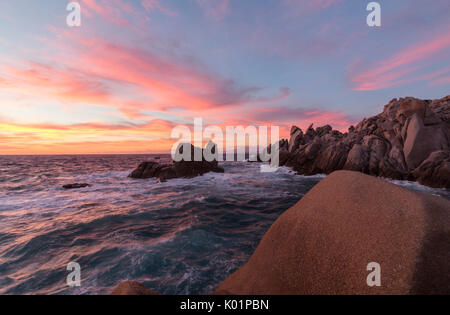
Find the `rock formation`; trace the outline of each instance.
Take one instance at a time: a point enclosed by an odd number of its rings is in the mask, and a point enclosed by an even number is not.
[[[216,294],[260,295],[271,294],[450,294],[450,201],[434,196],[407,190],[383,180],[356,172],[338,171],[327,177],[306,194],[301,201],[281,215],[265,235],[249,261],[220,285]],[[371,272],[367,267],[373,261],[381,266],[381,286],[368,286],[367,279]]]
[[[351,126],[347,133],[342,133],[327,125],[314,129],[312,125],[304,132],[296,126],[292,127],[289,141],[284,140],[280,141],[280,164],[291,167],[300,174],[309,175],[324,173],[328,174],[336,170],[353,170],[372,175],[405,180],[415,180],[428,186],[443,188],[450,188],[450,95],[442,99],[433,101],[421,100],[410,97],[392,100],[379,115],[364,120],[355,127]]]
[[[141,163],[128,177],[144,179],[151,178],[159,178],[160,182],[163,182],[169,179],[180,178],[190,178],[202,175],[209,172],[214,172],[223,173],[224,169],[218,166],[217,156],[213,161],[207,161],[204,156],[204,150],[208,150],[214,154],[215,154],[215,145],[211,148],[203,149],[197,148],[190,144],[180,144],[177,150],[177,154],[183,155],[183,148],[186,147],[190,149],[191,153],[190,158],[187,160],[174,161],[169,164],[163,164],[153,161]],[[198,161],[193,160],[195,156],[200,156],[202,160]],[[176,160],[180,160],[177,157]]]

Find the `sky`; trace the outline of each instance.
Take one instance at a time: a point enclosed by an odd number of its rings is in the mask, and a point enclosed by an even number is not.
[[[329,124],[342,132],[365,117],[378,114],[391,99],[408,96],[434,100],[450,94],[450,0],[380,0],[382,27],[369,27],[366,22],[368,0],[81,0],[81,27],[69,27],[66,22],[68,0],[31,1],[27,0],[0,0],[0,154],[76,154],[167,153],[175,140],[170,138],[172,129],[180,125],[192,126],[195,117],[203,118],[204,125],[233,126],[280,126],[281,137],[288,137],[292,124],[306,129],[312,122],[316,127]]]

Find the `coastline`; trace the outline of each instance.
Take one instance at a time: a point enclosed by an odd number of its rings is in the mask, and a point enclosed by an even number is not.
[[[340,133],[328,126],[309,128],[305,133],[297,127],[292,128],[291,139],[279,141],[281,171],[272,175],[260,173],[258,164],[243,162],[225,164],[198,162],[166,163],[171,157],[147,156],[154,162],[145,162],[142,155],[110,156],[72,156],[24,157],[17,161],[2,157],[8,200],[2,207],[3,214],[17,216],[13,221],[37,227],[29,240],[21,239],[7,223],[3,225],[0,236],[17,240],[5,246],[9,269],[4,274],[5,292],[21,292],[23,284],[14,283],[8,275],[24,270],[13,262],[20,260],[24,266],[31,262],[22,259],[45,244],[56,258],[64,249],[87,267],[90,282],[82,293],[105,292],[117,284],[117,279],[145,280],[150,275],[152,289],[158,290],[161,283],[171,283],[162,293],[208,293],[232,271],[242,266],[257,246],[267,228],[283,216],[287,210],[322,179],[326,182],[341,170],[357,171],[356,178],[365,172],[374,179],[387,185],[400,179],[396,184],[419,190],[426,190],[417,183],[424,183],[431,187],[447,187],[449,169],[448,118],[446,113],[450,97],[436,101],[425,101],[409,98],[391,101],[380,115],[365,120],[345,133]],[[57,272],[52,272],[51,284],[42,291],[51,293],[70,292],[57,284]],[[97,264],[90,261],[98,261],[105,265],[103,285],[96,289],[94,284],[98,276]],[[354,187],[346,192],[323,191],[321,195],[342,198],[359,190]],[[57,227],[49,226],[43,231],[38,230],[47,216],[64,224]],[[36,280],[32,273],[27,273],[23,283],[29,286],[26,290],[33,292]],[[425,206],[414,210],[425,213],[434,211],[429,202],[421,201]],[[414,195],[398,193],[400,200],[414,200]],[[440,191],[429,188],[429,192],[447,196],[448,188]],[[414,273],[410,267],[408,277],[423,277],[424,273]],[[134,178],[124,178],[135,165],[140,165],[132,174]],[[402,228],[402,222],[393,220],[389,225]],[[430,109],[430,104],[441,104],[436,113]],[[39,195],[40,204],[26,202]],[[427,228],[423,227],[424,234],[416,237],[421,245]],[[123,292],[132,293],[135,286],[130,284]],[[61,245],[50,241],[55,237],[64,240]],[[404,294],[417,292],[396,287]],[[402,231],[401,237],[418,231]],[[410,264],[414,259],[410,256],[403,261]],[[427,142],[429,134],[439,135]],[[292,292],[300,294],[308,285],[303,285],[301,290]],[[396,205],[399,201],[392,197],[391,204]],[[28,209],[32,209],[15,213],[14,209]],[[361,214],[361,220],[367,219],[368,214]],[[311,260],[318,260],[322,255],[315,255]],[[108,267],[117,270],[113,276]],[[64,186],[75,190],[65,192]],[[353,206],[362,207],[363,201]],[[300,229],[294,235],[303,235]],[[48,257],[42,257],[45,266]],[[192,286],[191,277],[197,277]],[[420,245],[413,253],[420,252]],[[426,217],[417,220],[429,221]]]

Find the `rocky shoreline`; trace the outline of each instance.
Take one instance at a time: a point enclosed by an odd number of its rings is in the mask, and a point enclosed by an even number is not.
[[[376,116],[365,119],[355,126],[351,126],[345,134],[328,125],[314,129],[312,125],[304,132],[296,126],[292,127],[289,140],[281,140],[279,144],[280,150],[280,165],[290,167],[299,174],[306,175],[313,175],[322,173],[329,174],[337,170],[347,170],[358,171],[366,174],[394,179],[417,181],[422,184],[437,188],[450,188],[450,95],[438,100],[422,100],[410,97],[394,99],[385,106],[383,112]]]

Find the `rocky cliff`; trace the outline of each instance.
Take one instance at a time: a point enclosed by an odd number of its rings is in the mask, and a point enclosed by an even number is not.
[[[405,180],[413,180],[429,186],[443,188],[450,188],[450,96],[437,100],[422,100],[410,97],[398,99],[394,99],[384,107],[384,111],[379,115],[365,119],[355,126],[351,126],[346,133],[334,130],[328,125],[314,129],[312,124],[305,132],[296,126],[292,127],[289,141],[285,140],[280,141],[280,164],[291,167],[300,174],[309,175],[324,173],[328,174],[336,170],[352,170],[372,175]]]

